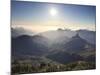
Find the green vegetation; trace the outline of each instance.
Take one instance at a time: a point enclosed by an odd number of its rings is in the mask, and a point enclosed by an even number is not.
[[[32,73],[36,73],[47,72],[51,72],[66,71],[81,70],[95,69],[95,63],[91,63],[93,62],[90,63],[91,62],[79,61],[71,63],[64,64],[52,63],[54,62],[47,63],[43,62],[35,64],[35,65],[31,63],[22,62],[18,61],[14,61],[12,64],[12,74],[17,74]]]

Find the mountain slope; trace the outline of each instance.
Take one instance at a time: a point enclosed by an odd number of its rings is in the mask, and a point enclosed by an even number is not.
[[[96,41],[96,32],[95,31],[83,30],[78,30],[77,32],[81,38],[86,40],[88,42],[95,45]]]
[[[16,28],[13,28],[12,26],[11,31],[11,36],[14,37],[18,37],[23,35],[27,35],[31,36],[35,34],[34,32],[30,31],[20,27]]]
[[[89,43],[85,40],[80,37],[78,33],[77,35],[71,38],[69,42],[66,43],[64,48],[70,52],[70,51],[75,52],[82,51],[80,50],[85,50],[93,48],[94,50],[95,46],[93,44]]]
[[[16,57],[20,57],[18,58],[25,56],[23,57],[28,56],[34,56],[38,57],[36,56],[46,57],[54,61],[60,62],[61,63],[65,63],[69,62],[78,61],[84,58],[85,55],[86,56],[88,57],[85,57],[86,60],[94,60],[95,56],[95,53],[94,55],[90,55],[89,53],[86,53],[90,50],[90,53],[93,53],[91,51],[94,50],[95,52],[95,44],[93,44],[89,42],[86,39],[88,38],[82,38],[79,33],[74,32],[76,31],[66,30],[58,30],[56,31],[50,31],[41,33],[37,35],[32,36],[26,35],[22,35],[18,37],[12,37],[12,55]],[[82,52],[82,51],[84,51],[83,55]]]
[[[28,55],[34,55],[32,56],[36,55],[39,55],[44,54],[47,49],[46,44],[47,46],[46,38],[45,38],[41,36],[36,35],[38,36],[30,36],[24,35],[16,38],[12,38],[12,54],[16,56],[17,55],[18,56],[22,55],[20,56],[25,55],[23,56]]]
[[[62,51],[58,51],[60,52],[53,53],[47,56],[47,58],[51,59],[57,62],[64,64],[77,61],[82,60],[84,59],[80,56],[75,54],[70,54],[66,52]]]

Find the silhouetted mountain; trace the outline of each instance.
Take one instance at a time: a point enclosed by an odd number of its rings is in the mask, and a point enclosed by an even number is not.
[[[46,56],[52,60],[62,63],[68,63],[77,61],[81,60],[90,61],[91,59],[91,61],[96,59],[94,58],[90,56],[89,56],[84,59],[84,56],[81,56],[79,53],[83,51],[84,51],[84,54],[88,55],[90,54],[87,54],[88,50],[92,50],[96,48],[91,44],[89,43],[85,40],[80,37],[78,33],[76,35],[71,38],[69,42],[66,42],[60,45],[60,47],[58,44],[58,48],[55,48],[55,45],[51,46],[56,49],[54,50],[56,51],[53,51],[49,54]],[[90,52],[91,54],[91,51]]]
[[[96,43],[96,32],[95,31],[83,30],[79,30],[77,31],[80,37],[84,39],[88,42],[95,45]]]
[[[35,56],[40,55],[41,55],[45,53],[47,50],[48,52],[46,45],[47,45],[46,38],[43,37],[38,35],[34,36],[30,36],[24,35],[16,38],[12,38],[12,55],[18,56],[22,55],[20,56],[25,55],[23,56],[28,55],[34,55],[32,56],[37,55]]]
[[[11,36],[13,37],[17,37],[23,35],[30,35],[31,36],[35,34],[34,32],[27,30],[23,28],[19,27],[13,28],[12,26],[11,31]]]
[[[65,43],[65,49],[70,52],[70,51],[74,52],[78,52],[79,51],[93,48],[94,50],[95,46],[89,43],[85,40],[81,38],[77,33],[76,36],[72,37],[69,42]]]
[[[27,35],[25,35],[23,34],[17,37],[12,37],[12,55],[15,57],[21,57],[25,56],[24,57],[28,55],[29,56],[33,56],[37,57],[39,56],[43,57],[48,58],[51,60],[61,63],[67,63],[71,62],[78,61],[82,60],[89,61],[95,60],[95,54],[93,55],[88,54],[87,52],[90,50],[90,54],[93,49],[95,52],[95,43],[92,43],[88,41],[88,39],[91,40],[95,40],[94,38],[90,39],[88,38],[92,38],[90,36],[96,37],[95,36],[95,32],[85,31],[86,30],[73,31],[65,29],[66,30],[59,29],[55,31],[49,31],[41,33],[38,34],[33,36]],[[83,51],[84,51],[84,54],[80,53]],[[85,35],[89,35],[88,37]]]

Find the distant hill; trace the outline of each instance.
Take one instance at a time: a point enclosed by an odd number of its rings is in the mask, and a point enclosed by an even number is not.
[[[69,30],[63,30],[59,29],[57,30],[47,31],[39,34],[41,35],[48,38],[49,39],[54,41],[55,40],[60,40],[58,39],[63,40],[65,38],[70,38],[76,35],[77,32]]]
[[[78,30],[77,32],[81,38],[85,39],[86,41],[92,44],[96,44],[96,32],[95,31],[83,30]]]
[[[14,37],[18,37],[22,35],[30,35],[31,36],[35,34],[34,32],[30,31],[20,27],[14,28],[12,26],[11,31],[11,36]]]
[[[15,38],[12,38],[12,55],[16,56],[20,56],[25,55],[23,56],[28,55],[34,55],[32,56],[37,55],[35,56],[40,55],[45,53],[46,50],[47,52],[47,46],[46,48],[47,43],[45,38],[41,36],[38,35],[34,36],[23,35]]]
[[[76,52],[83,50],[92,49],[90,48],[94,49],[95,47],[96,46],[92,44],[87,42],[87,41],[83,39],[78,35],[80,34],[76,34],[76,36],[72,37],[69,42],[65,43],[65,49],[69,51]]]

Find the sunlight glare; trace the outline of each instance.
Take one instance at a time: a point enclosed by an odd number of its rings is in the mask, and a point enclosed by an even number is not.
[[[57,10],[55,8],[51,8],[50,11],[51,16],[53,16],[57,15]]]

